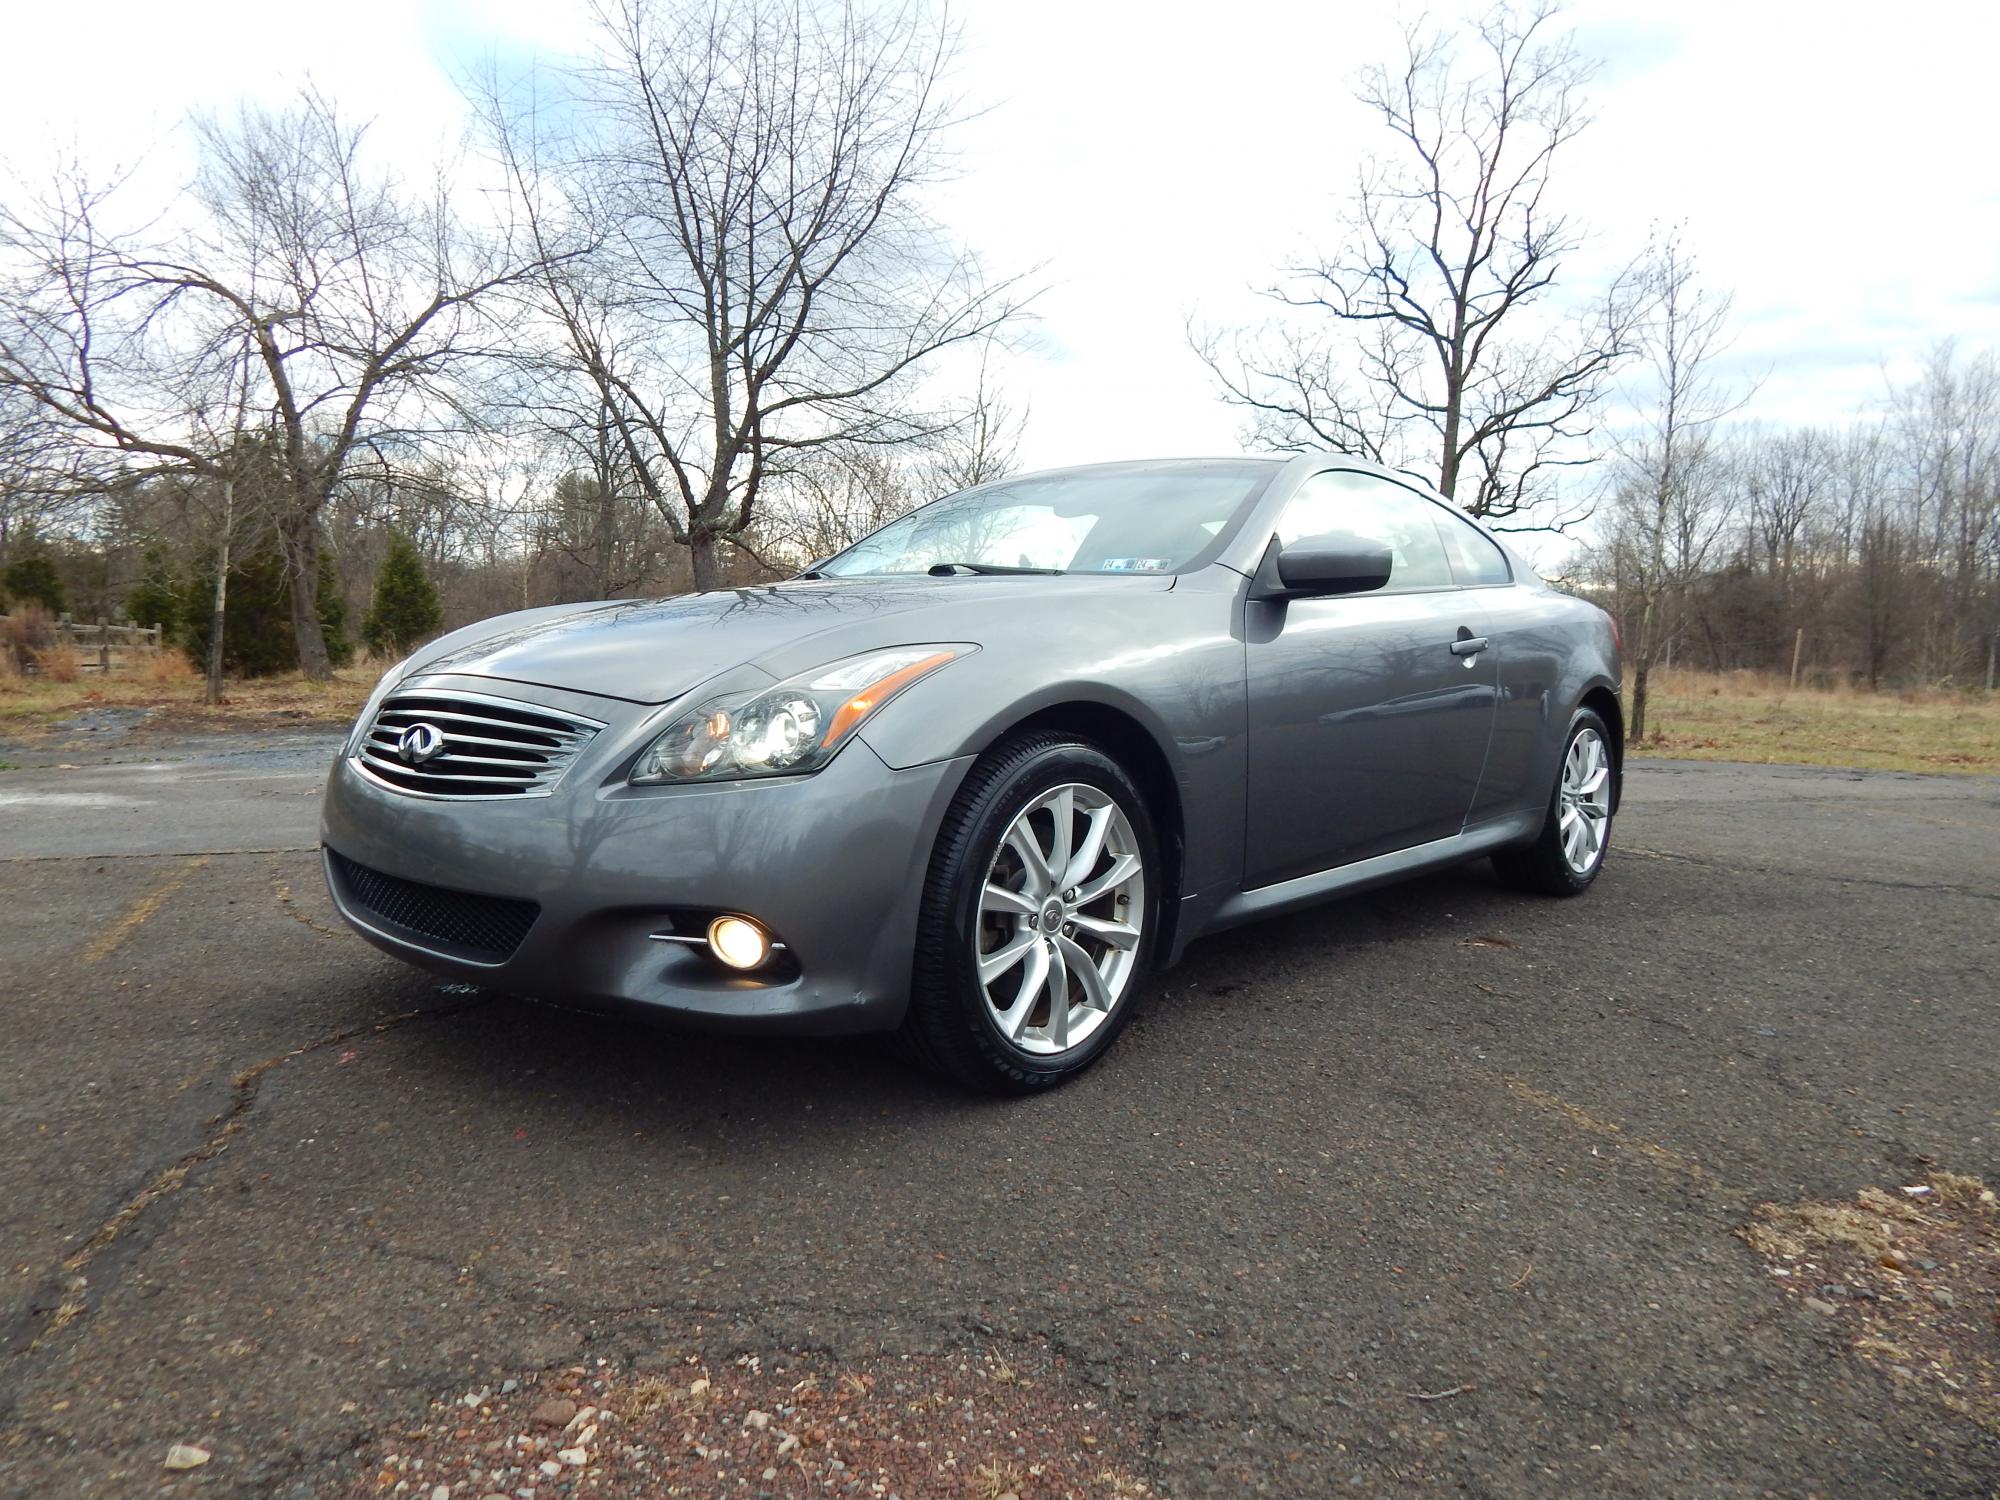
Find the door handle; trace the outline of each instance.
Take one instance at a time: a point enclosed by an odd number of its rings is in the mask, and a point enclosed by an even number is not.
[[[1461,657],[1471,657],[1486,649],[1490,645],[1487,637],[1476,637],[1465,635],[1451,642],[1450,649],[1453,655]]]

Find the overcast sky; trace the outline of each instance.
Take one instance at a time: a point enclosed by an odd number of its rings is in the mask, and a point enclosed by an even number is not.
[[[955,232],[999,273],[1037,266],[1045,289],[1031,346],[1007,364],[1008,395],[1032,409],[1023,458],[1031,466],[1142,455],[1235,451],[1240,426],[1184,343],[1189,315],[1227,324],[1263,315],[1247,288],[1332,235],[1357,162],[1380,138],[1349,93],[1355,69],[1397,46],[1384,6],[1235,0],[1230,5],[1044,0],[958,0],[966,44],[955,83],[984,112],[961,136],[964,171],[941,205]],[[1976,347],[2000,342],[2000,175],[1993,166],[1992,59],[2000,53],[2000,6],[1986,0],[1854,5],[1804,0],[1579,0],[1570,12],[1583,47],[1601,60],[1594,125],[1558,169],[1563,200],[1594,235],[1571,280],[1577,289],[1642,245],[1652,223],[1680,223],[1707,280],[1735,294],[1738,367],[1761,382],[1749,415],[1777,422],[1842,422],[1943,335]],[[0,155],[29,173],[69,146],[100,167],[139,162],[160,183],[186,173],[185,116],[250,96],[279,100],[307,76],[356,114],[375,117],[380,140],[419,167],[463,126],[454,77],[490,54],[512,63],[562,50],[581,27],[569,0],[184,0],[178,5],[99,3],[86,7],[9,5],[0,71]]]

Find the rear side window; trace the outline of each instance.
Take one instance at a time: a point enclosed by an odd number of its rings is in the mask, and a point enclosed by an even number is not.
[[[1511,582],[1511,571],[1504,553],[1493,541],[1458,515],[1439,510],[1435,519],[1455,580],[1462,586],[1505,584]]]
[[[1387,546],[1393,555],[1388,589],[1449,588],[1454,583],[1439,530],[1431,519],[1436,507],[1413,491],[1375,476],[1352,471],[1331,471],[1311,476],[1287,504],[1275,527],[1280,543],[1288,544],[1306,537],[1338,532],[1351,534]]]

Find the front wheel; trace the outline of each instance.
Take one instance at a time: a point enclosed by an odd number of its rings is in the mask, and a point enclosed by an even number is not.
[[[1003,1093],[1033,1093],[1081,1072],[1107,1050],[1129,1016],[1132,998],[1151,964],[1161,890],[1157,837],[1143,797],[1122,766],[1091,744],[1040,733],[1004,744],[975,765],[947,812],[932,859],[920,913],[911,1005],[903,1027],[904,1046],[920,1061],[972,1087]]]
[[[1533,844],[1497,851],[1491,859],[1502,881],[1518,889],[1552,895],[1575,895],[1588,888],[1600,871],[1607,853],[1613,807],[1613,768],[1608,727],[1595,710],[1581,709],[1574,715],[1544,824]]]

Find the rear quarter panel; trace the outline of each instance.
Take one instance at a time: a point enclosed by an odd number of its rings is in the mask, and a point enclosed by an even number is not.
[[[1542,805],[1550,795],[1571,717],[1587,692],[1603,687],[1616,696],[1620,689],[1618,653],[1609,616],[1593,605],[1542,585],[1524,585],[1493,596],[1493,632],[1498,636],[1500,697],[1485,771],[1469,822],[1477,822]]]

